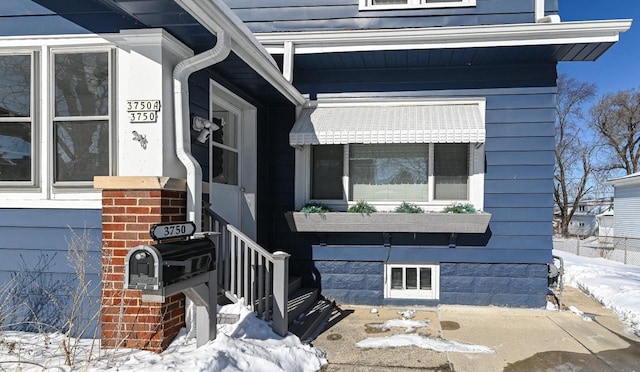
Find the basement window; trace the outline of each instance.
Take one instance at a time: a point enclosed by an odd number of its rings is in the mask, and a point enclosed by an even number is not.
[[[426,265],[392,264],[385,265],[385,298],[412,299],[439,299],[439,265],[432,264]]]

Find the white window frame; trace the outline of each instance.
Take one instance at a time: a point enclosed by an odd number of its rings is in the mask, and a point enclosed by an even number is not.
[[[439,1],[433,2],[429,0],[406,0],[406,4],[395,4],[373,5],[373,0],[359,0],[359,10],[381,10],[404,9],[433,8],[441,8],[464,7],[472,7],[476,6],[476,0],[457,0]]]
[[[379,212],[387,212],[392,211],[403,201],[413,203],[426,211],[439,212],[445,207],[455,203],[470,203],[478,210],[484,210],[485,143],[469,143],[470,147],[468,171],[469,169],[467,200],[435,200],[435,191],[433,153],[434,146],[429,146],[428,182],[429,192],[429,197],[427,201],[408,200],[392,201],[376,201],[364,200],[376,207]],[[359,200],[349,201],[349,169],[348,165],[349,153],[349,145],[345,145],[343,160],[343,174],[342,178],[343,192],[343,200],[331,200],[315,199],[311,198],[312,147],[317,145],[295,146],[295,167],[294,206],[296,210],[300,210],[307,202],[318,202],[326,205],[335,211],[345,211],[351,206],[355,205]],[[461,104],[477,104],[480,112],[482,123],[486,122],[486,98],[478,97],[434,98],[402,96],[377,99],[373,101],[367,100],[381,106],[388,105],[394,106],[419,102],[428,102],[432,104],[454,105]],[[333,100],[331,105],[340,106],[346,106],[362,104],[358,99],[347,98]]]
[[[37,117],[38,109],[36,105],[38,101],[36,99],[39,95],[38,84],[39,79],[38,72],[38,68],[40,61],[40,57],[38,51],[34,49],[8,49],[4,50],[0,50],[0,56],[13,55],[17,55],[30,56],[30,113],[29,117],[8,117],[4,118],[0,117],[0,125],[4,122],[20,122],[29,123],[31,128],[31,176],[29,181],[0,181],[0,190],[10,190],[19,192],[23,190],[31,190],[39,185],[39,167],[38,156],[39,158],[38,137],[39,129]]]
[[[476,143],[469,143],[469,162],[468,166],[469,172],[467,187],[467,200],[457,200],[435,199],[434,150],[434,144],[429,144],[428,185],[428,201],[408,200],[373,201],[365,200],[370,204],[374,206],[380,211],[392,211],[403,201],[413,203],[429,211],[438,211],[453,203],[472,203],[476,209],[482,210],[484,206],[484,144]],[[360,200],[350,200],[349,187],[349,144],[344,144],[343,149],[343,175],[342,179],[343,193],[343,198],[338,200],[312,199],[312,146],[322,146],[320,145],[306,145],[296,152],[296,170],[295,174],[296,186],[296,209],[300,209],[305,204],[309,202],[318,202],[326,205],[337,211],[344,210],[355,204]]]
[[[51,134],[51,160],[49,165],[49,169],[51,180],[51,184],[55,191],[62,192],[66,192],[78,189],[82,189],[93,190],[93,181],[55,181],[55,162],[57,149],[53,147],[56,143],[54,127],[56,122],[73,121],[107,121],[109,130],[109,155],[108,175],[114,175],[115,154],[114,147],[115,140],[114,136],[115,128],[114,124],[115,88],[115,48],[111,47],[84,47],[70,48],[66,48],[51,48],[49,62],[50,74],[49,115],[50,119],[48,123]],[[108,53],[108,111],[107,115],[95,116],[81,116],[57,117],[55,113],[55,56],[66,54],[79,54],[82,53]]]
[[[118,49],[113,41],[97,35],[38,35],[33,37],[15,36],[0,37],[0,53],[10,53],[23,54],[27,52],[35,54],[33,88],[34,100],[31,114],[33,122],[33,151],[35,172],[33,185],[24,183],[0,188],[0,208],[55,208],[78,209],[93,209],[101,207],[101,191],[93,188],[93,183],[89,182],[73,187],[69,185],[53,185],[52,158],[55,150],[52,143],[53,135],[51,97],[53,86],[52,61],[52,51],[111,51],[110,90],[111,99],[110,112],[110,151],[111,171],[114,175],[117,167],[116,146],[117,110],[115,106],[118,96],[116,81],[118,72],[115,61],[119,58]]]
[[[420,264],[398,263],[386,263],[384,270],[384,298],[405,299],[415,299],[438,300],[439,298],[440,280],[440,264]],[[418,289],[420,286],[420,268],[427,268],[431,269],[431,290],[411,289],[391,289],[392,279],[391,273],[393,268],[399,268],[403,269],[403,286],[406,286],[406,278],[405,274],[407,268],[416,268],[418,273]]]

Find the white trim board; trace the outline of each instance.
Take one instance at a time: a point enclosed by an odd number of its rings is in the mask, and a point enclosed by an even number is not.
[[[256,37],[271,54],[285,54],[284,42],[292,42],[295,46],[295,54],[307,54],[362,51],[393,50],[459,48],[469,48],[573,44],[584,43],[610,43],[619,41],[619,34],[628,30],[633,22],[630,18],[622,20],[586,21],[575,22],[514,24],[448,27],[415,28],[409,29],[357,30],[290,32],[266,33],[256,33]]]

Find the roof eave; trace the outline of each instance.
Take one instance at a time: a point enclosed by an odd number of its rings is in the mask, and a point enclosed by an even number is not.
[[[605,185],[610,186],[624,186],[629,185],[640,184],[640,172],[625,176],[619,178],[611,179],[605,182]]]
[[[323,31],[263,33],[258,33],[254,35],[271,54],[284,54],[284,42],[294,43],[296,54],[392,50],[460,48],[473,48],[576,44],[613,43],[618,42],[620,33],[627,31],[633,22],[630,18],[621,20],[585,21],[574,22],[511,24],[471,26],[395,29]]]
[[[216,28],[219,27],[223,29],[230,35],[232,43],[231,50],[259,74],[293,104],[298,105],[303,105],[307,101],[303,96],[282,74],[271,56],[230,8],[220,1],[202,0],[174,0],[203,26],[213,34],[216,34]]]

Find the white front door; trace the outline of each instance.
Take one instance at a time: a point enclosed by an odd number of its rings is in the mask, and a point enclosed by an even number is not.
[[[211,87],[210,119],[216,123],[223,123],[218,130],[211,135],[209,176],[210,184],[210,199],[213,210],[231,224],[239,228],[248,236],[256,240],[256,212],[255,203],[257,189],[256,116],[255,108],[212,80]]]

